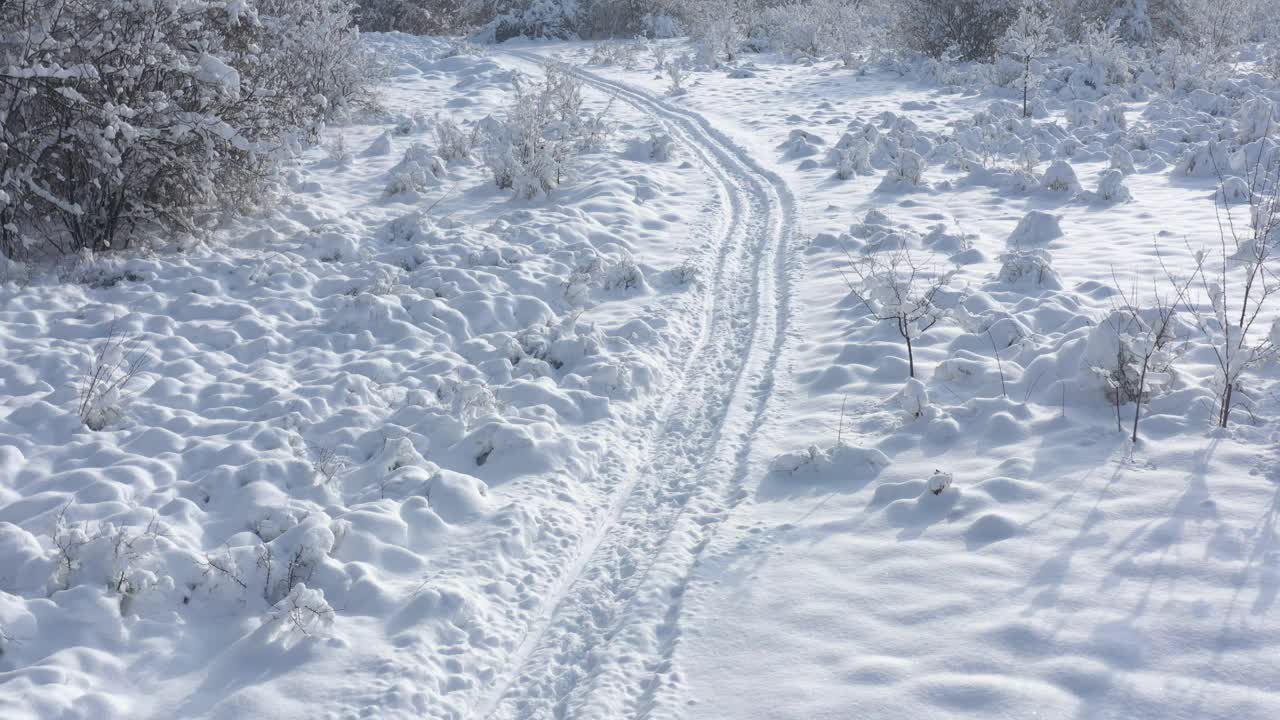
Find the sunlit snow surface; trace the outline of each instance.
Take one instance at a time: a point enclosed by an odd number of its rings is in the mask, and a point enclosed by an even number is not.
[[[1218,247],[1212,139],[1258,144],[1249,96],[1280,97],[1274,83],[1242,70],[1195,91],[1124,98],[1122,115],[1045,83],[1043,116],[1023,125],[1009,92],[915,68],[847,68],[750,55],[751,70],[691,70],[677,97],[644,49],[634,67],[588,66],[588,104],[609,109],[616,131],[549,200],[516,201],[494,187],[477,160],[450,164],[438,185],[386,195],[396,166],[415,142],[433,146],[435,114],[469,124],[502,111],[513,90],[511,70],[537,75],[537,57],[589,58],[586,44],[522,45],[456,52],[443,42],[392,35],[371,40],[389,66],[382,111],[327,129],[325,145],[302,156],[274,210],[226,220],[207,242],[32,268],[0,289],[0,718],[994,718],[1269,718],[1280,716],[1277,416],[1273,366],[1251,371],[1231,429],[1214,431],[1213,356],[1197,328],[1180,324],[1181,361],[1144,408],[1139,444],[1123,435],[1092,366],[1107,356],[1117,286],[1143,299],[1192,267],[1192,249]],[[936,271],[958,270],[940,300],[952,313],[915,342],[918,384],[908,384],[906,349],[892,324],[874,322],[847,287],[849,259],[906,248]],[[81,377],[112,330],[146,350],[151,361],[102,431],[87,430],[78,415]],[[671,136],[670,157],[652,159],[653,134]],[[643,282],[615,281],[633,260]],[[858,152],[842,173],[836,150]]]

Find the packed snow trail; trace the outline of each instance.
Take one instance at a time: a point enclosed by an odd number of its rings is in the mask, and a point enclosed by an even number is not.
[[[475,715],[482,718],[636,717],[650,711],[660,689],[679,680],[671,674],[670,659],[678,642],[682,595],[687,579],[713,532],[746,494],[741,488],[752,443],[771,395],[789,312],[787,246],[796,229],[795,201],[779,177],[763,169],[697,115],[676,109],[643,92],[578,70],[584,82],[653,116],[690,153],[720,180],[729,213],[720,247],[701,335],[682,383],[669,394],[667,412],[643,466],[632,469],[634,480],[615,517],[565,585],[566,592],[547,601],[546,621],[532,630]],[[537,63],[542,59],[526,52],[513,55]]]

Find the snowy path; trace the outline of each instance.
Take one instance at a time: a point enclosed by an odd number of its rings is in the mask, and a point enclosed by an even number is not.
[[[580,74],[588,84],[654,117],[689,152],[718,178],[725,202],[718,262],[713,274],[702,332],[682,382],[668,394],[665,415],[614,521],[608,525],[565,586],[567,591],[547,603],[551,613],[527,638],[476,717],[512,718],[636,716],[645,712],[672,677],[670,660],[679,634],[681,603],[686,581],[712,534],[744,496],[745,466],[770,397],[789,312],[786,246],[796,230],[795,202],[781,179],[762,168],[696,115],[675,109],[647,94],[584,72]]]

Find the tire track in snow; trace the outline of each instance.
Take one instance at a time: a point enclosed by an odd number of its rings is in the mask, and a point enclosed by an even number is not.
[[[647,462],[631,471],[635,476],[615,518],[570,576],[564,593],[547,601],[550,612],[525,640],[475,717],[499,719],[633,717],[655,715],[664,693],[680,682],[670,666],[679,638],[683,596],[690,574],[715,530],[746,495],[743,486],[753,438],[763,420],[785,336],[789,292],[786,247],[796,228],[796,204],[782,179],[763,169],[698,114],[675,108],[641,91],[577,70],[584,82],[629,104],[655,119],[719,179],[731,214],[717,256],[702,332],[682,385],[668,401],[666,418],[653,436]],[[520,59],[540,63],[544,60],[530,53],[513,52]]]

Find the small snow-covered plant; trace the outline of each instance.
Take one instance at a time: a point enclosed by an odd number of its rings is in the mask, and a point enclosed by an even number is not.
[[[287,595],[274,605],[270,613],[271,620],[280,624],[276,636],[285,647],[291,647],[306,638],[323,635],[332,627],[336,614],[320,589],[307,587],[304,582],[292,586]]]
[[[925,166],[925,160],[921,155],[911,150],[904,148],[899,151],[898,162],[891,172],[890,177],[900,184],[910,186],[918,186],[922,183]]]
[[[677,96],[685,94],[687,91],[683,84],[685,75],[684,66],[682,62],[673,61],[665,67],[665,71],[669,80],[669,85],[667,91],[668,96]]]
[[[649,155],[652,160],[663,162],[669,161],[674,153],[675,145],[674,141],[669,134],[653,131],[650,136],[649,145],[650,148]]]
[[[997,276],[998,280],[1013,286],[1028,285],[1050,289],[1061,289],[1062,285],[1061,277],[1052,266],[1051,256],[1049,252],[1039,248],[1026,250],[1015,248],[999,256],[1000,266]]]
[[[1055,160],[1046,170],[1040,180],[1040,184],[1043,189],[1055,192],[1062,192],[1077,193],[1081,191],[1081,186],[1074,170],[1070,164],[1063,160]]]
[[[131,388],[136,383],[151,361],[150,355],[142,345],[143,337],[139,335],[128,337],[112,322],[107,335],[92,356],[80,383],[78,413],[83,423],[92,430],[101,430],[119,417],[131,395]]]
[[[454,163],[469,160],[478,140],[476,131],[467,132],[451,119],[437,116],[435,121],[434,130],[437,142],[438,155],[447,162]]]
[[[156,549],[156,540],[166,534],[157,516],[153,514],[147,525],[141,528],[107,522],[71,521],[67,518],[69,503],[61,507],[55,519],[52,538],[56,561],[54,582],[64,590],[84,580],[103,584],[108,592],[122,596],[122,612],[127,612],[127,601],[158,582],[155,574],[142,567],[142,560]]]
[[[350,166],[354,159],[353,154],[347,144],[344,133],[339,132],[336,138],[326,146],[325,150],[329,160],[338,168],[346,168]]]
[[[390,197],[406,193],[423,191],[441,184],[447,173],[443,159],[431,153],[430,148],[420,143],[415,143],[407,149],[401,161],[389,171],[389,179],[383,194]]]
[[[953,485],[953,475],[950,473],[946,473],[936,469],[927,482],[927,489],[934,495],[939,495]]]
[[[841,179],[849,179],[859,174],[867,174],[873,171],[871,160],[872,144],[865,139],[851,134],[846,134],[838,142],[833,151],[837,177]]]
[[[344,469],[344,463],[334,446],[325,444],[308,443],[306,448],[313,469],[317,476],[326,484],[332,484],[333,480]]]
[[[576,266],[562,285],[566,301],[575,306],[585,304],[592,287],[603,281],[607,271],[605,263],[599,254],[592,252]]]
[[[602,286],[605,290],[614,291],[620,290],[627,291],[635,290],[644,288],[646,283],[641,269],[630,255],[625,255],[610,265],[602,282]]]
[[[514,101],[503,121],[490,121],[485,124],[484,160],[498,187],[514,189],[518,197],[529,199],[548,194],[563,181],[575,153],[598,147],[611,130],[606,118],[610,107],[594,114],[583,107],[582,82],[567,66],[553,63],[547,66],[543,82],[532,87],[518,78]]]
[[[687,258],[669,271],[676,284],[682,286],[696,284],[700,281],[701,271],[695,262],[691,258]]]
[[[668,51],[667,47],[660,42],[654,42],[651,47],[654,60],[654,70],[663,72],[667,63]]]
[[[1100,21],[1089,24],[1082,28],[1080,39],[1073,48],[1082,66],[1077,69],[1078,75],[1073,74],[1073,81],[1077,77],[1084,86],[1095,92],[1101,93],[1107,84],[1124,85],[1129,81],[1131,66],[1128,51],[1120,37],[1115,22],[1108,23]]]
[[[947,311],[937,304],[940,295],[950,282],[955,271],[941,273],[921,264],[908,248],[873,254],[859,258],[850,257],[847,271],[843,276],[852,294],[866,309],[875,321],[893,323],[906,345],[909,364],[909,376],[915,378],[914,342],[922,334],[930,329],[947,315]]]
[[[626,70],[631,70],[635,68],[642,45],[638,42],[613,39],[609,39],[597,43],[593,46],[586,64],[602,66],[618,66]]]
[[[896,395],[894,399],[905,414],[912,419],[919,419],[926,416],[932,407],[926,387],[919,379],[909,376],[904,387]]]
[[[1046,55],[1051,48],[1052,36],[1052,26],[1043,6],[1032,0],[1023,0],[1014,21],[1009,26],[999,44],[999,51],[1016,62],[1020,69],[1020,81],[1022,93],[1022,117],[1030,117],[1029,101],[1030,95],[1038,83],[1038,78],[1033,71],[1033,64]]]
[[[496,396],[490,388],[482,382],[461,382],[454,380],[448,380],[437,389],[435,397],[469,428],[479,420],[498,414],[502,409]]]
[[[1120,203],[1127,202],[1131,196],[1130,192],[1124,184],[1124,173],[1117,169],[1107,169],[1100,177],[1098,189],[1094,195],[1100,201],[1112,203]]]
[[[1178,324],[1176,320],[1177,309],[1184,301],[1194,278],[1189,278],[1173,285],[1171,295],[1154,292],[1149,308],[1142,308],[1137,303],[1136,292],[1126,291],[1113,274],[1115,297],[1119,299],[1108,318],[1117,346],[1117,364],[1112,370],[1109,386],[1114,390],[1118,425],[1121,400],[1132,400],[1135,404],[1131,435],[1131,442],[1137,442],[1142,404],[1149,401],[1153,393],[1170,382],[1173,365],[1181,349]]]

